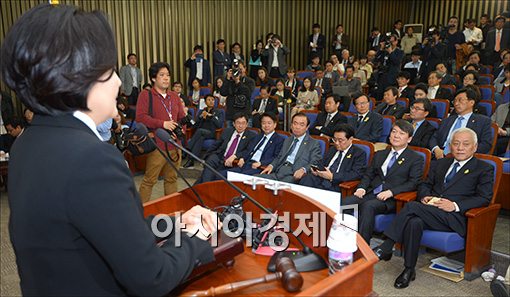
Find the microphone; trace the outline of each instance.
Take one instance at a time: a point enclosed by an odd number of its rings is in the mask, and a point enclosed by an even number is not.
[[[202,207],[208,208],[204,203],[201,197],[200,196],[193,187],[176,167],[170,159],[168,155],[159,148],[153,138],[148,135],[149,132],[146,126],[142,123],[137,122],[139,123],[136,123],[136,128],[139,133],[143,135],[146,135],[149,140],[150,141],[154,144],[159,153],[163,156],[165,160],[177,173],[184,181],[192,191],[199,201]]]
[[[272,272],[276,271],[276,263],[279,258],[284,257],[289,257],[294,261],[297,271],[302,272],[319,270],[327,268],[328,266],[323,258],[318,255],[309,247],[304,243],[300,237],[294,235],[294,231],[289,226],[285,226],[282,222],[283,226],[292,232],[292,233],[303,249],[302,251],[288,251],[276,252],[271,258],[267,270]],[[156,131],[156,136],[164,142],[168,142],[182,150],[194,159],[213,172],[218,177],[227,183],[232,188],[260,209],[278,222],[278,218],[271,211],[226,178],[204,160],[200,158],[175,141],[165,129],[158,128]]]

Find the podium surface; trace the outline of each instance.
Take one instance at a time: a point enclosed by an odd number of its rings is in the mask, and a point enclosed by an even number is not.
[[[305,282],[300,292],[292,293],[285,291],[279,282],[261,284],[235,292],[228,295],[235,296],[245,295],[256,296],[361,296],[374,295],[373,289],[373,266],[379,260],[358,233],[357,240],[358,249],[355,254],[353,263],[335,274],[330,276],[327,269],[311,272],[301,272]],[[235,181],[236,185],[267,208],[278,211],[279,215],[290,212],[290,229],[296,230],[300,222],[292,215],[316,212],[324,212],[326,220],[325,227],[327,236],[335,215],[333,211],[313,199],[291,190],[282,190],[275,196],[272,191],[267,190],[260,184],[254,191],[251,186]],[[244,252],[235,257],[235,264],[230,268],[221,267],[187,283],[180,288],[182,292],[206,290],[212,287],[262,276],[268,274],[267,267],[270,257],[253,254],[250,247],[245,247]],[[189,188],[180,192],[144,203],[144,215],[164,214],[187,210],[200,202]],[[206,206],[213,208],[224,205],[229,205],[232,198],[240,196],[237,192],[222,181],[215,181],[194,186],[195,191],[200,195]],[[327,261],[328,255],[328,250],[326,246],[313,247],[313,233],[308,236],[302,232],[299,236],[313,251]],[[244,212],[252,212],[254,222],[258,222],[262,211],[248,200],[243,203]],[[291,233],[287,233],[292,247],[302,248]],[[310,230],[317,233],[321,230]]]

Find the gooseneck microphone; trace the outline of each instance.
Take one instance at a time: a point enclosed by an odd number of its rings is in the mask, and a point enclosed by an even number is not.
[[[201,197],[200,196],[193,187],[176,167],[165,152],[160,148],[157,145],[153,138],[148,135],[148,131],[147,127],[143,124],[138,122],[137,124],[136,122],[136,130],[143,135],[146,135],[150,141],[154,144],[159,153],[163,156],[165,160],[177,173],[184,181],[192,191],[199,201],[202,207],[208,208],[204,203]]]
[[[278,252],[273,255],[268,266],[268,271],[276,271],[276,260],[282,257],[290,257],[295,263],[297,271],[302,272],[320,270],[328,267],[323,258],[318,255],[309,247],[304,243],[300,237],[294,235],[294,231],[288,226],[286,226],[282,223],[284,227],[291,231],[293,235],[302,247],[303,250],[299,252],[292,251]],[[227,183],[232,188],[239,193],[243,197],[247,199],[264,212],[278,221],[278,217],[268,209],[237,186],[231,182],[208,163],[191,152],[175,141],[165,129],[158,128],[156,131],[156,137],[157,137],[164,142],[168,142],[185,152],[194,159],[213,172],[218,177]]]

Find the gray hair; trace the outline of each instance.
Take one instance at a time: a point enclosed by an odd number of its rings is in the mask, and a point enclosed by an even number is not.
[[[450,142],[454,140],[453,139],[456,134],[465,132],[469,133],[471,137],[476,144],[478,143],[478,139],[477,135],[472,129],[464,127],[465,128],[460,128],[454,131],[453,132],[450,139]]]

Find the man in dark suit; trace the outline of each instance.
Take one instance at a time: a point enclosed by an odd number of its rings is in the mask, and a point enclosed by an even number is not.
[[[188,85],[191,89],[193,80],[197,78],[201,86],[211,86],[211,73],[209,61],[204,58],[203,51],[203,47],[200,45],[196,45],[193,50],[195,50],[193,54],[184,64],[185,68],[189,68],[189,72]]]
[[[409,72],[408,72],[404,70],[400,72],[397,76],[398,92],[398,98],[407,98],[409,101],[409,106],[411,106],[414,101],[415,97],[414,96],[414,89],[408,86],[411,77],[410,76]],[[405,111],[408,112],[408,109]]]
[[[261,118],[262,114],[266,113],[270,113],[276,115],[278,114],[277,104],[277,100],[270,97],[270,86],[262,86],[260,89],[260,98],[256,98],[253,104],[252,119],[253,127],[257,128],[261,128]]]
[[[381,40],[382,36],[380,31],[379,28],[375,27],[373,29],[372,27],[371,33],[367,39],[367,43],[369,51],[370,50],[378,50]]]
[[[313,33],[308,37],[308,50],[309,48],[308,62],[311,63],[312,56],[316,55],[317,56],[319,57],[322,62],[323,60],[323,53],[324,49],[326,46],[326,40],[325,36],[321,33],[321,28],[320,24],[316,23],[312,26]]]
[[[264,51],[262,52],[262,56],[267,58],[268,64],[268,68],[270,77],[274,77],[278,78],[283,77],[286,75],[288,67],[286,60],[286,56],[290,54],[290,49],[282,44],[281,37],[275,33],[268,42],[265,47]]]
[[[450,102],[454,99],[450,90],[446,88],[442,88],[440,85],[442,82],[442,76],[439,72],[435,71],[432,71],[428,76],[428,85],[427,98],[432,99],[446,99],[450,101]]]
[[[213,53],[213,64],[214,78],[225,75],[232,62],[230,59],[230,55],[225,51],[225,44],[226,46],[225,40],[221,39],[218,39],[216,43],[216,49]]]
[[[259,176],[265,178],[277,180],[292,183],[298,182],[305,174],[310,172],[310,164],[317,164],[322,157],[320,146],[318,140],[311,138],[306,132],[310,125],[308,117],[302,113],[297,113],[292,118],[291,128],[292,130],[292,136],[288,137],[284,142],[281,150],[276,159],[263,170]]]
[[[322,97],[332,92],[332,80],[324,77],[324,71],[322,67],[319,67],[315,72],[315,78],[312,82],[312,86],[319,87],[321,90]]]
[[[264,113],[261,117],[261,130],[263,131],[251,139],[248,147],[247,154],[239,159],[239,166],[232,169],[228,169],[228,171],[237,172],[249,175],[258,174],[276,158],[280,152],[284,141],[284,137],[275,132],[278,122],[277,116],[271,113]],[[226,175],[226,169],[222,174]]]
[[[492,65],[496,64],[499,60],[501,51],[506,48],[510,48],[510,30],[504,27],[505,22],[505,18],[502,16],[498,16],[495,20],[495,25],[487,34],[485,50],[485,61],[486,65]]]
[[[310,128],[309,133],[312,135],[323,135],[327,136],[332,137],[334,132],[340,124],[347,123],[347,118],[341,114],[338,110],[340,103],[340,98],[337,94],[333,94],[326,97],[324,108],[324,111],[318,114],[316,120]]]
[[[398,88],[390,86],[385,89],[383,97],[383,101],[376,107],[375,112],[384,115],[388,115],[393,116],[397,119],[401,119],[405,112],[405,107],[402,105],[397,103],[398,93]]]
[[[344,29],[342,24],[338,24],[336,28],[331,45],[332,52],[339,57],[341,56],[341,53],[343,49],[348,49],[349,47],[349,36],[348,34],[344,32]]]
[[[248,152],[248,145],[254,134],[252,131],[246,130],[248,123],[247,115],[243,113],[237,113],[234,117],[233,128],[225,128],[221,135],[219,140],[208,150],[207,157],[205,158],[206,162],[218,171],[224,170],[235,167],[240,167],[237,161]],[[196,184],[220,179],[212,171],[205,167],[200,178],[194,183]]]
[[[350,126],[346,124],[340,124],[335,128],[332,140],[334,144],[326,154],[325,158],[319,163],[320,167],[312,167],[311,172],[307,174],[301,179],[300,184],[301,185],[339,192],[339,184],[345,181],[360,179],[366,168],[366,153],[361,149],[351,144],[354,137],[354,129]]]
[[[342,201],[342,206],[358,204],[359,210],[359,226],[358,231],[369,245],[371,239],[376,215],[395,212],[396,208],[396,202],[393,197],[399,193],[411,191],[415,190],[423,174],[424,160],[420,155],[408,147],[408,143],[411,141],[414,130],[411,124],[404,120],[397,120],[394,125],[390,134],[390,138],[391,148],[376,152],[371,164],[367,169],[353,196],[345,197]]]
[[[432,105],[429,99],[425,98],[415,99],[415,102],[411,105],[410,112],[411,124],[413,125],[414,131],[413,138],[409,145],[421,147],[428,148],[430,139],[436,130],[436,128],[429,123],[426,119],[432,109]]]
[[[455,97],[454,104],[455,113],[451,115],[446,119],[442,121],[439,127],[431,138],[429,146],[436,159],[441,159],[451,151],[449,145],[453,132],[462,127],[466,127],[472,129],[478,136],[477,152],[485,154],[489,153],[492,145],[491,126],[491,122],[490,118],[484,115],[473,113],[473,109],[476,102],[477,95],[475,91],[472,89],[463,88],[458,91]]]
[[[425,78],[430,72],[435,70],[438,63],[445,62],[446,57],[447,47],[441,40],[441,33],[437,30],[431,31],[432,39],[424,38],[423,45],[423,56],[422,54],[424,64],[420,70],[420,77]]]
[[[434,230],[446,232],[457,232],[462,238],[466,236],[467,221],[465,214],[469,209],[486,206],[490,203],[493,193],[493,167],[487,163],[473,156],[477,149],[477,135],[467,127],[455,131],[451,141],[452,152],[453,158],[445,158],[433,163],[434,167],[429,170],[427,181],[418,186],[417,200],[407,203],[384,234],[389,238],[373,251],[381,259],[387,261],[391,259],[394,242],[402,243],[404,247],[404,271],[399,275],[394,284],[395,288],[406,288],[416,275],[415,270],[423,230]]]
[[[353,103],[357,111],[356,116],[348,119],[348,123],[355,129],[355,137],[359,139],[364,140],[371,142],[377,142],[382,133],[383,122],[383,118],[380,114],[370,111],[370,107],[368,97],[365,95],[359,95],[353,99]]]
[[[404,52],[397,46],[399,41],[397,36],[391,35],[389,38],[389,46],[385,46],[385,42],[380,44],[379,50],[376,55],[376,59],[380,64],[379,70],[377,73],[377,78],[378,88],[375,94],[376,99],[380,100],[386,87],[396,85],[396,80],[397,76],[400,71],[401,64],[404,57]]]
[[[359,79],[358,78],[354,78],[354,68],[352,65],[348,65],[345,69],[345,78],[340,78],[337,82],[336,86],[347,86],[348,88],[349,96],[342,96],[342,101],[343,111],[347,111],[349,110],[350,102],[351,97],[361,92],[362,90],[361,83]]]

